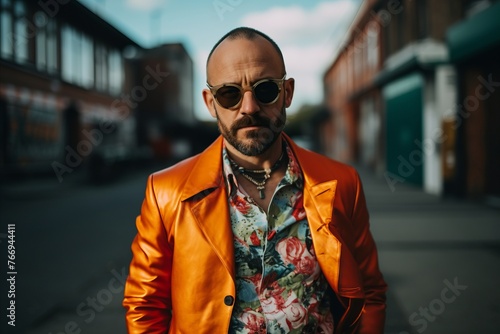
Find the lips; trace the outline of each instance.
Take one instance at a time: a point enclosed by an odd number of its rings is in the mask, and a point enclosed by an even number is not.
[[[238,129],[245,129],[252,128],[265,127],[264,125],[254,124],[256,125],[251,125],[239,127]]]

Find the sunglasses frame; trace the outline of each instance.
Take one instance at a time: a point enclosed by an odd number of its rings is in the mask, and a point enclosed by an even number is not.
[[[212,86],[207,82],[206,84],[213,96],[219,106],[226,109],[231,109],[239,107],[243,99],[244,93],[249,90],[251,90],[253,96],[258,103],[264,105],[270,105],[276,102],[279,98],[281,91],[283,87],[283,84],[286,79],[286,74],[280,79],[263,79],[258,81],[252,85],[249,89],[245,89],[241,86],[237,84],[230,83],[226,83],[214,86]],[[255,88],[260,84],[265,82],[274,82],[278,87],[278,93],[275,99],[270,102],[266,103],[260,101],[257,97],[255,93]],[[240,92],[240,99],[235,105],[228,107],[223,106],[218,100],[217,95],[218,89],[225,87],[229,87],[236,87]]]

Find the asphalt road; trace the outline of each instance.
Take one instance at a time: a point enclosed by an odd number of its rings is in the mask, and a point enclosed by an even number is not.
[[[83,333],[96,333],[91,326],[98,326],[100,321],[106,323],[107,312],[123,313],[119,305],[123,292],[123,285],[131,255],[130,244],[135,234],[135,217],[139,214],[148,170],[127,173],[110,183],[101,186],[87,183],[84,175],[75,175],[60,183],[53,177],[25,181],[3,187],[0,217],[2,224],[2,233],[7,233],[6,224],[15,224],[16,270],[16,328],[18,333],[24,333],[33,326],[33,333],[78,333],[78,328]],[[126,328],[120,322],[113,331],[106,333],[124,333]],[[2,251],[6,261],[7,251],[3,246],[9,239],[2,239]],[[7,298],[2,290],[2,307]],[[2,327],[6,321],[5,315],[2,319]],[[8,326],[9,332],[14,328]],[[62,318],[62,324],[57,323]]]
[[[500,333],[500,290],[497,285],[500,280],[500,209],[489,207],[482,203],[453,199],[444,199],[424,193],[417,188],[404,184],[397,184],[393,190],[384,179],[374,178],[372,173],[360,171],[364,182],[368,206],[371,214],[371,229],[378,246],[380,263],[381,268],[389,285],[386,333],[397,334],[419,333],[432,334],[451,334]]]
[[[55,177],[27,180],[0,186],[0,246],[3,263],[7,261],[7,224],[15,224],[16,270],[15,290],[16,294],[16,327],[7,326],[8,317],[2,316],[0,326],[2,333],[52,334],[69,333],[125,333],[124,312],[121,303],[124,283],[130,259],[130,244],[135,234],[135,218],[139,212],[147,176],[154,167],[126,173],[109,184],[99,186],[86,183],[84,179],[76,175],[60,184]],[[500,327],[500,211],[481,204],[450,199],[446,200],[426,194],[408,185],[398,184],[393,192],[386,182],[370,173],[361,171],[371,216],[372,231],[379,248],[380,265],[389,285],[386,333],[402,334],[415,333],[498,333]],[[7,289],[3,287],[0,295],[3,311],[7,301]],[[2,278],[6,281],[8,268],[2,264]]]

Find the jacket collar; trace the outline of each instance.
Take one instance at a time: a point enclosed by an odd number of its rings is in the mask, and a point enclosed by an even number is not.
[[[332,175],[331,171],[325,172],[325,168],[318,168],[318,160],[313,158],[311,155],[316,155],[316,153],[310,152],[298,146],[285,134],[283,136],[288,143],[297,159],[299,165],[302,171],[304,182],[304,191],[312,196],[315,200],[315,207],[323,222],[331,221],[331,216],[337,183],[337,179],[332,179]]]
[[[284,139],[286,140],[288,144],[291,148],[294,154],[298,161],[300,167],[303,172],[304,180],[311,188],[325,182],[331,181],[331,172],[325,173],[323,168],[318,168],[318,161],[310,156],[315,155],[321,156],[316,153],[308,151],[300,147],[293,142],[287,134],[283,134]]]
[[[208,148],[196,157],[192,158],[195,162],[182,191],[181,196],[181,201],[184,201],[198,194],[224,186],[222,170],[222,159],[223,137],[219,136]]]
[[[222,158],[223,141],[223,137],[219,136],[213,143],[194,159],[196,159],[194,165],[182,192],[181,199],[183,201],[205,191],[224,186]],[[315,153],[309,152],[299,147],[291,140],[289,136],[283,133],[282,137],[291,148],[303,172],[304,182],[315,194],[319,194],[332,185],[327,182],[331,180],[330,173],[324,173],[321,168],[317,168],[317,163],[315,159],[311,159],[310,155]]]

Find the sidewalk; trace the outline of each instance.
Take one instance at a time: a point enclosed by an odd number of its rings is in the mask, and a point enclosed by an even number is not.
[[[60,182],[55,174],[46,173],[37,175],[30,175],[11,177],[8,179],[5,178],[0,181],[0,199],[25,200],[34,198],[38,198],[57,193],[83,183],[89,182],[88,175],[85,170],[79,170],[71,174],[67,174]]]
[[[445,199],[425,193],[418,188],[405,184],[398,184],[393,192],[384,180],[376,177],[371,172],[360,170],[371,218],[371,228],[379,250],[380,266],[389,285],[388,300],[388,311],[386,333],[403,334],[411,333],[446,334],[497,333],[500,327],[500,290],[497,285],[500,278],[500,211],[484,204],[463,200]]]
[[[130,243],[135,233],[134,219],[142,201],[148,166],[145,171],[127,170],[122,172],[119,178],[105,184],[94,184],[84,170],[66,175],[62,183],[54,175],[46,174],[8,180],[0,185],[0,220],[3,224],[16,223],[16,263],[19,268],[16,280],[16,298],[17,308],[16,327],[8,326],[4,320],[0,325],[0,333],[42,334],[77,333],[125,333],[124,312],[121,303],[125,279],[130,258],[129,253]],[[100,303],[94,308],[95,299]]]

